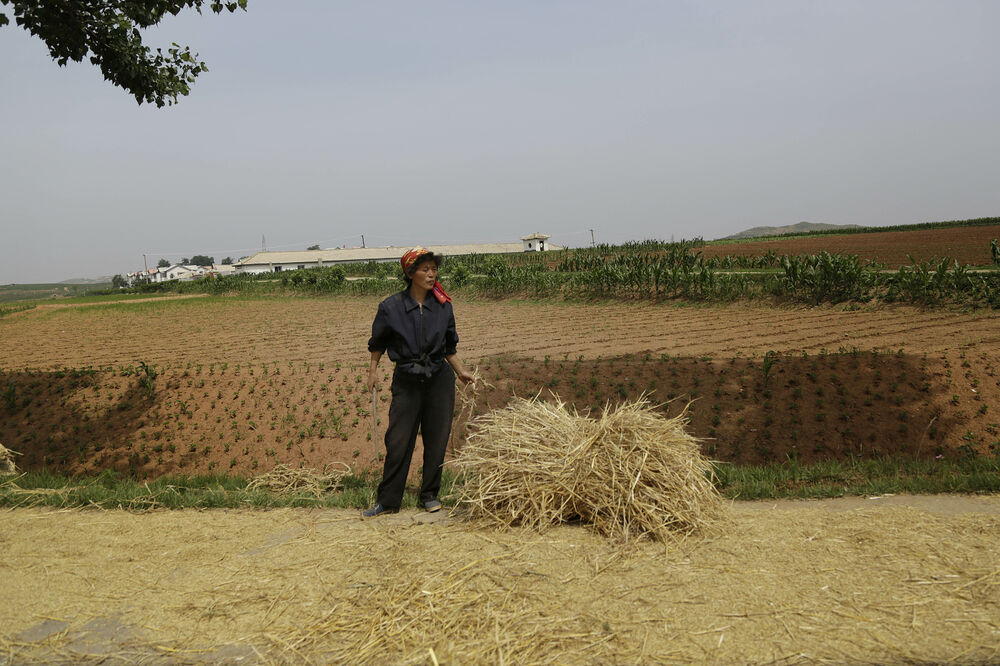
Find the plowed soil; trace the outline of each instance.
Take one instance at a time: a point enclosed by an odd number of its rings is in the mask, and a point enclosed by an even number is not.
[[[903,349],[909,353],[935,352],[965,346],[992,352],[1000,350],[1000,313],[989,311],[972,313],[900,307],[853,311],[840,307],[777,308],[747,305],[696,306],[669,304],[617,303],[584,304],[480,301],[455,304],[462,357],[473,360],[505,354],[537,359],[593,359],[647,351],[672,355],[759,356],[770,350],[818,352],[822,349]],[[0,369],[54,369],[114,366],[142,361],[166,367],[229,362],[358,364],[367,362],[367,340],[378,299],[296,297],[265,299],[204,297],[179,300],[156,299],[139,305],[48,306],[47,310],[31,310],[0,319]]]
[[[711,457],[738,463],[878,456],[898,453],[928,457],[999,451],[1000,389],[1000,314],[892,307],[854,311],[835,308],[773,308],[744,305],[700,307],[625,303],[577,304],[464,302],[456,304],[461,356],[483,376],[474,403],[457,419],[452,445],[462,445],[466,416],[505,404],[511,395],[557,394],[581,410],[600,411],[606,404],[647,394],[673,415],[691,400],[691,428]],[[280,463],[320,468],[329,461],[364,467],[374,461],[387,407],[390,367],[384,363],[374,430],[371,397],[364,389],[367,361],[366,343],[377,299],[320,298],[260,299],[208,297],[132,304],[32,310],[0,320],[2,340],[0,443],[21,453],[19,466],[90,473],[109,468],[152,476],[175,472],[226,471],[253,475]]]
[[[704,257],[735,255],[760,256],[772,252],[777,254],[814,255],[822,251],[855,255],[885,264],[889,269],[911,264],[910,256],[918,262],[932,262],[946,257],[964,264],[982,266],[991,265],[990,240],[1000,238],[1000,225],[951,228],[791,238],[706,246],[700,249]]]

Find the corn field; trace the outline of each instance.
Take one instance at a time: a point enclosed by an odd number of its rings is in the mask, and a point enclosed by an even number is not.
[[[1000,308],[1000,272],[976,270],[946,258],[933,262],[912,262],[894,272],[883,265],[846,254],[782,255],[703,257],[699,249],[704,243],[698,239],[671,244],[656,241],[551,252],[496,255],[471,255],[447,258],[442,268],[442,280],[451,290],[489,298],[520,297],[578,299],[678,299],[713,302],[759,299],[808,304],[883,301],[934,306],[952,304]],[[144,285],[135,291],[262,294],[281,292],[316,294],[382,295],[401,289],[399,265],[369,262],[271,273],[247,274],[208,278],[193,282]],[[991,246],[994,258],[1000,256],[995,239]],[[347,275],[366,277],[348,280]]]

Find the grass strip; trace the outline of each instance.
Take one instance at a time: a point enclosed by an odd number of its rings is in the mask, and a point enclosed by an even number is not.
[[[165,476],[154,480],[144,481],[109,471],[87,478],[72,477],[40,470],[9,477],[0,482],[0,506],[12,507],[45,506],[57,508],[78,507],[140,511],[157,509],[208,508],[225,508],[330,507],[363,508],[372,504],[379,478],[372,475],[347,475],[341,479],[337,490],[318,497],[310,492],[284,493],[249,488],[250,478],[223,475]],[[404,497],[403,507],[417,506],[416,494],[409,491]],[[444,474],[442,492],[450,493],[454,475]]]
[[[0,305],[0,317],[35,308],[36,304],[17,304],[15,305]]]
[[[57,508],[82,507],[144,511],[157,509],[256,508],[300,507],[319,508],[367,508],[374,500],[379,479],[377,474],[344,476],[337,490],[319,497],[309,493],[283,493],[248,489],[250,479],[223,475],[166,476],[150,481],[143,481],[107,471],[95,477],[76,478],[41,470],[0,479],[0,507],[47,506]],[[745,500],[793,498],[803,499],[890,494],[983,494],[1000,492],[1000,457],[974,457],[955,461],[898,459],[831,461],[802,466],[792,460],[781,464],[757,466],[737,466],[718,462],[714,468],[716,485],[725,498]],[[450,469],[443,474],[442,499],[446,505],[454,503],[453,488],[459,481]],[[417,493],[411,490],[404,495],[403,508],[418,507]]]
[[[891,458],[872,460],[826,461],[809,465],[801,465],[794,461],[771,465],[745,466],[717,463],[715,467],[716,485],[724,496],[733,499],[821,498],[886,494],[938,494],[942,493],[979,494],[1000,492],[1000,458],[979,456],[955,460],[934,459],[926,460]]]

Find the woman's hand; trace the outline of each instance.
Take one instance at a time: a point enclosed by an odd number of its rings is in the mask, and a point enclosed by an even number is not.
[[[378,364],[383,352],[379,351],[371,352],[369,372],[367,385],[369,391],[374,391],[378,383],[377,370]]]
[[[474,382],[475,378],[474,374],[466,369],[456,354],[453,354],[445,357],[446,360],[452,368],[457,378],[467,385]]]

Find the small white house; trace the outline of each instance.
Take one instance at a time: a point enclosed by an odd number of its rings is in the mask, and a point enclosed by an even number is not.
[[[536,232],[530,235],[521,238],[523,245],[523,251],[547,251],[547,241],[552,236]]]
[[[205,275],[207,271],[204,267],[192,265],[174,264],[170,266],[159,268],[153,276],[152,281],[156,283],[164,282],[172,280],[189,281],[200,278]]]
[[[133,287],[143,283],[152,282],[158,269],[154,268],[125,273],[124,277],[128,286]]]

